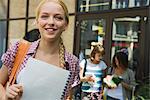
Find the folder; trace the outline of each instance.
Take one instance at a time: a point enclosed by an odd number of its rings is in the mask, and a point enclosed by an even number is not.
[[[70,71],[63,69],[57,66],[53,65],[47,63],[33,58],[29,58],[27,62],[26,66],[19,74],[17,79],[17,83],[23,85],[23,93],[21,99],[22,100],[61,100],[62,96],[63,97],[68,84],[69,79],[71,75]]]

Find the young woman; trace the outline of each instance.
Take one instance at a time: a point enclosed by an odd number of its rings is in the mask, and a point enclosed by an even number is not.
[[[107,100],[131,100],[131,94],[132,90],[135,85],[135,79],[134,75],[135,76],[132,70],[128,68],[128,58],[127,54],[122,51],[120,51],[116,53],[115,54],[113,58],[113,62],[112,60],[113,65],[112,69],[110,69],[108,70],[108,74],[113,74],[111,75],[122,77],[123,80],[122,81],[116,88],[111,88],[111,87],[105,91],[108,91],[106,92],[107,94]]]
[[[45,62],[51,64],[58,66],[63,69],[69,70],[72,73],[67,87],[66,88],[63,98],[62,97],[63,100],[70,99],[71,95],[71,91],[72,87],[78,84],[79,80],[79,66],[77,57],[71,54],[66,51],[62,40],[61,38],[61,34],[65,31],[68,25],[69,21],[69,17],[67,8],[65,4],[60,0],[44,0],[38,5],[36,15],[36,21],[41,37],[40,39],[34,42],[32,42],[30,47],[26,55],[24,60],[21,65],[19,70],[17,72],[17,76],[19,75],[22,70],[26,67],[26,63],[29,57],[33,57],[34,58]],[[1,69],[0,70],[0,95],[1,99],[0,100],[7,99],[13,99],[13,100],[22,94],[24,90],[23,91],[22,85],[18,84],[17,83],[9,86],[8,85],[5,91],[4,86],[8,81],[9,76],[12,70],[13,63],[18,48],[19,42],[18,42],[8,49],[6,53],[2,56],[2,60],[3,64]]]
[[[95,45],[91,53],[90,58],[86,60],[82,60],[80,64],[80,78],[82,83],[83,81],[81,89],[82,91],[82,100],[87,100],[87,99],[84,98],[88,98],[88,100],[96,100],[101,100],[102,86],[102,77],[106,68],[107,68],[107,66],[103,60],[101,60],[104,54],[104,48],[102,46],[98,45]],[[84,74],[85,72],[85,76],[83,76]]]

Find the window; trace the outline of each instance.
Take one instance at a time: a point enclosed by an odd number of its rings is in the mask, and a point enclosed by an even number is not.
[[[7,16],[7,0],[0,0],[0,58],[5,51],[6,41],[6,36],[7,22],[6,20]],[[0,61],[0,68],[2,64],[1,61],[0,59]]]
[[[150,2],[149,0],[78,0],[78,6],[77,11],[80,12],[87,12],[100,11],[107,10],[116,9],[131,8],[136,7],[149,6],[149,2]]]
[[[129,63],[129,67],[133,69],[133,70],[137,70],[136,69],[139,63],[139,58],[140,54],[139,49],[139,42],[140,26],[140,17],[136,16],[138,17],[133,18],[129,17],[119,18],[115,18],[113,21],[113,28],[112,41],[111,58],[111,60],[113,56],[118,50],[125,49],[127,50]]]
[[[112,9],[117,9],[128,8],[135,7],[148,6],[149,4],[149,0],[112,0]]]
[[[5,35],[6,31],[6,21],[0,21],[0,58],[5,51],[6,41],[6,33]],[[0,62],[0,67],[2,63],[1,64],[1,59]]]
[[[87,12],[94,11],[105,10],[109,10],[110,6],[110,1],[112,0],[78,0],[78,11],[81,12]]]
[[[106,24],[105,19],[98,19],[94,20],[95,19],[91,20],[82,20],[81,23],[80,30],[81,28],[80,35],[80,52],[79,56],[81,61],[84,57],[82,56],[89,56],[93,45],[98,44],[99,44],[103,45],[105,38],[106,28]]]

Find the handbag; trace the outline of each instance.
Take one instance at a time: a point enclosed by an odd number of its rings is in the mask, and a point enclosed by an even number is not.
[[[9,81],[10,85],[14,84],[16,80],[16,76],[17,72],[20,67],[20,65],[21,65],[23,61],[30,46],[30,42],[29,42],[25,40],[21,40],[19,43],[18,51],[17,51],[13,66],[11,73],[9,77]]]
[[[18,51],[17,51],[14,62],[11,73],[9,77],[9,81],[8,79],[9,85],[10,85],[14,84],[16,80],[16,76],[17,72],[20,67],[20,66],[22,63],[26,55],[27,51],[28,51],[30,46],[30,42],[29,42],[25,40],[21,40],[19,43]],[[20,99],[19,95],[16,99],[12,99],[15,100],[20,100]],[[5,100],[9,100],[11,99],[5,98],[3,99]],[[7,82],[5,85],[5,89],[7,86]]]
[[[16,80],[16,78],[17,72],[20,67],[20,66],[22,63],[25,57],[27,52],[28,52],[30,45],[30,43],[29,42],[25,40],[21,40],[19,43],[18,51],[17,51],[13,66],[11,73],[9,77],[9,81],[8,79],[9,85],[10,85],[14,84]],[[20,96],[18,96],[14,99],[12,100],[20,100]],[[5,100],[9,100],[11,99],[5,98]],[[5,89],[7,87],[7,83],[5,86],[6,86]]]

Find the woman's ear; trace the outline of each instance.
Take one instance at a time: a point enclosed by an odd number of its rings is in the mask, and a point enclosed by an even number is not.
[[[68,26],[68,23],[66,22],[64,26],[64,27],[63,31],[67,30]]]
[[[119,66],[119,62],[117,58],[115,58],[115,62],[117,66]]]

